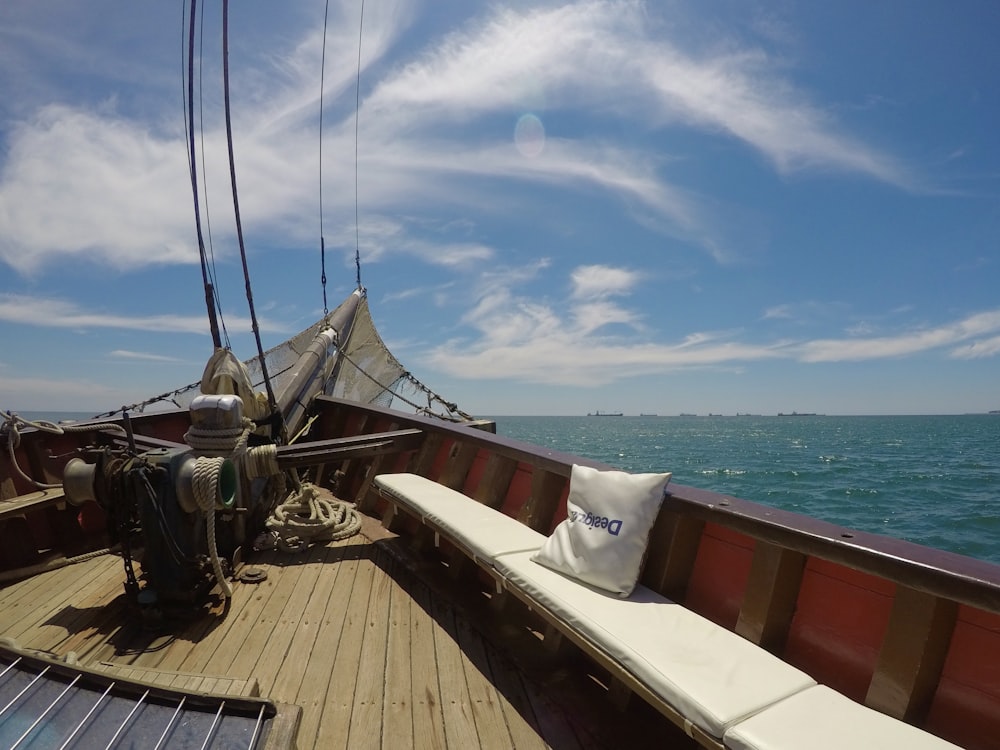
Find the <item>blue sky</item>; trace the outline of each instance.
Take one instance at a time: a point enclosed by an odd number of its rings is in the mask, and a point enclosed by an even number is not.
[[[596,409],[667,414],[682,412],[960,413],[1000,408],[1000,50],[1000,4],[989,1],[943,2],[559,2],[369,1],[365,6],[360,95],[356,94],[360,2],[331,2],[325,72],[322,201],[330,307],[353,289],[356,235],[373,316],[389,346],[417,377],[473,414],[579,414]],[[183,132],[181,4],[13,0],[0,10],[0,409],[104,410],[197,380],[210,353]],[[230,8],[232,100],[240,208],[265,347],[305,327],[321,315],[319,110],[323,3],[244,1]],[[230,194],[221,91],[220,2],[208,3],[205,25],[202,105],[209,220],[225,320],[235,352],[253,356]],[[357,99],[358,217],[355,225],[355,104]]]

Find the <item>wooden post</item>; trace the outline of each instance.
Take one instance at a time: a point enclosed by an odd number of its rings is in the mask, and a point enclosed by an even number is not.
[[[900,585],[897,589],[886,633],[865,702],[869,706],[902,720],[920,725],[928,710],[941,675],[957,616],[957,603]]]
[[[749,640],[776,654],[782,653],[793,618],[806,560],[806,555],[758,540],[755,545],[748,582],[735,631]]]

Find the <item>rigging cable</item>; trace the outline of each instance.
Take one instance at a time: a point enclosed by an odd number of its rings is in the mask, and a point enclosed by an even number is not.
[[[187,117],[185,124],[189,150],[189,166],[194,204],[195,220],[205,297],[213,343],[217,349],[222,347],[214,297],[213,286],[209,279],[204,238],[202,233],[197,179],[194,128],[193,87],[194,45],[197,0],[191,0],[188,43],[187,94],[185,101],[185,106]]]
[[[229,80],[228,25],[228,16],[229,0],[223,0],[223,71],[225,114],[229,162],[237,235],[240,251],[253,333],[255,337],[259,359],[270,408],[273,413],[276,409],[276,402],[264,355],[253,299],[241,222],[237,190],[232,133]]]
[[[357,65],[355,124],[355,157],[354,161],[355,183],[355,213],[356,247],[355,259],[357,288],[362,289],[361,278],[360,251],[359,208],[358,173],[358,157],[360,94],[360,86],[364,8],[364,0],[362,0],[359,27],[358,58]]]
[[[214,251],[209,204],[208,175],[204,134],[203,93],[203,76],[204,66],[199,63],[198,76],[198,107],[200,146],[202,166],[202,179],[204,186],[205,215],[209,257],[208,270],[214,293],[214,299],[226,349],[231,349],[231,344],[224,318],[223,308],[217,280],[218,276],[215,264]],[[204,18],[206,3],[202,3],[199,33],[199,61],[204,60],[203,48],[204,38]]]
[[[322,52],[321,57],[321,69],[319,107],[319,217],[321,264],[321,278],[324,318],[329,314],[326,289],[327,279],[325,265],[325,246],[323,214],[323,156],[322,152],[323,140],[323,110],[324,100],[325,58],[328,22],[329,0],[327,0],[324,15]]]

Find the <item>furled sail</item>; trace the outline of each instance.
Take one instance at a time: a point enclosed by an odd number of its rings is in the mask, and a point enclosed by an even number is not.
[[[371,317],[365,292],[361,289],[355,291],[339,306],[314,324],[280,344],[264,352],[265,364],[282,412],[287,417],[296,402],[304,408],[314,396],[324,394],[359,402],[426,414],[454,421],[465,421],[473,418],[438,395],[414,377],[392,353],[381,338]],[[178,389],[126,407],[131,412],[177,407],[186,408],[201,391],[201,380]],[[262,391],[264,382],[260,358],[255,357],[245,361],[254,388]],[[318,336],[331,329],[335,332],[319,339],[325,345],[317,346]],[[310,363],[311,373],[303,373],[306,361]],[[306,356],[312,347],[314,357]]]

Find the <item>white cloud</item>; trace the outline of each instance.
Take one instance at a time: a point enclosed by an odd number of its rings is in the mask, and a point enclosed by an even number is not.
[[[166,333],[186,333],[207,335],[208,328],[205,316],[161,315],[148,315],[142,316],[91,311],[82,308],[71,301],[0,293],[0,321],[40,327],[77,329],[96,328],[108,328]],[[280,333],[288,332],[286,327],[265,319],[259,319],[261,331]],[[247,320],[238,318],[229,322],[229,327],[247,329],[251,326]]]
[[[110,357],[127,360],[132,360],[148,362],[177,363],[183,361],[178,358],[150,353],[125,350],[114,350],[109,353]]]
[[[1000,335],[972,342],[965,346],[954,349],[951,353],[951,357],[962,359],[973,359],[986,358],[1000,355]]]
[[[805,362],[857,361],[889,358],[916,354],[942,347],[953,346],[971,338],[994,333],[1000,330],[1000,310],[974,314],[962,320],[938,326],[900,333],[895,336],[839,339],[825,339],[808,342],[797,346],[798,357]],[[988,345],[983,349],[989,351]]]
[[[576,268],[571,275],[572,289],[571,296],[576,299],[602,298],[610,295],[627,294],[641,279],[641,275],[633,271],[626,269],[603,265],[589,265]]]
[[[791,306],[787,304],[772,306],[766,310],[762,316],[763,319],[790,319],[792,316]]]
[[[517,211],[518,194],[469,180],[502,179],[572,190],[600,190],[642,211],[645,225],[698,244],[719,261],[732,255],[720,230],[719,210],[697,195],[669,181],[661,171],[669,155],[636,144],[614,148],[595,136],[571,138],[550,133],[544,151],[533,159],[519,156],[512,141],[514,118],[524,111],[567,113],[579,111],[646,124],[647,130],[678,125],[712,133],[725,132],[767,155],[780,171],[817,167],[841,169],[907,187],[906,171],[890,157],[839,132],[835,123],[789,86],[766,55],[752,47],[696,56],[686,53],[667,27],[650,22],[651,7],[639,2],[607,0],[521,11],[497,10],[449,34],[421,53],[383,65],[411,21],[412,7],[400,1],[366,9],[362,65],[368,94],[361,107],[361,201],[368,215],[409,207],[424,212],[464,203],[500,213]],[[0,260],[27,274],[62,256],[87,257],[119,269],[197,261],[183,134],[121,113],[112,103],[90,108],[56,103],[43,107],[8,134],[0,179]],[[282,49],[260,51],[256,60],[243,59],[234,72],[237,165],[242,213],[260,235],[303,241],[316,235],[318,77],[321,37],[313,24]],[[353,206],[354,80],[357,50],[356,7],[335,4],[328,47],[324,182],[331,213]],[[215,231],[224,253],[232,224],[226,149],[216,92],[210,92],[205,138]],[[510,132],[496,132],[496,117],[510,118]],[[481,261],[481,248],[459,256]],[[472,121],[487,128],[463,129]]]
[[[187,176],[180,140],[172,141],[110,113],[88,113],[53,104],[40,110],[33,121],[16,127],[10,135],[6,159],[0,172],[0,221],[0,259],[21,272],[31,272],[57,256],[86,255],[120,269],[149,264],[189,263],[197,261],[197,250],[191,234],[191,199],[180,190]]]
[[[1000,355],[1000,310],[977,313],[954,322],[930,328],[902,331],[895,335],[795,341],[780,339],[758,342],[749,339],[754,330],[693,332],[675,343],[650,341],[640,313],[608,300],[609,294],[626,295],[639,276],[638,272],[613,273],[622,269],[591,266],[573,270],[571,296],[562,303],[532,301],[514,294],[510,289],[494,286],[463,321],[477,330],[475,337],[451,340],[433,349],[425,360],[429,365],[455,377],[474,379],[520,379],[528,382],[573,386],[597,386],[637,376],[697,368],[737,367],[753,361],[780,359],[805,363],[876,360],[918,354],[948,347],[973,339],[967,347],[954,349],[949,355],[962,359]],[[642,336],[602,335],[602,329],[613,324],[628,326]],[[788,310],[776,308],[764,320],[784,317]]]

